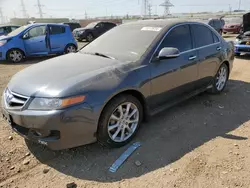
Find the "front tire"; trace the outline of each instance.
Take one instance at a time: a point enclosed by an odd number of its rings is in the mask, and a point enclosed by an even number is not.
[[[228,67],[224,62],[220,67],[214,79],[212,89],[209,91],[214,94],[218,94],[222,92],[225,88],[228,80],[229,74],[229,69]]]
[[[97,134],[97,138],[100,144],[109,147],[121,147],[125,145],[131,141],[136,134],[139,128],[143,118],[143,109],[141,104],[139,100],[134,97],[130,95],[121,95],[116,97],[110,101],[104,109],[99,121],[98,129]]]
[[[24,59],[24,55],[22,51],[18,49],[14,49],[10,50],[7,54],[7,60],[12,62],[13,63],[19,63]]]

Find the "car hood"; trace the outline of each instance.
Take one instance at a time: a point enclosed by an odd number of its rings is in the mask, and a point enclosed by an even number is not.
[[[85,54],[79,53],[64,55],[56,58],[50,59],[27,68],[14,75],[8,85],[8,88],[12,91],[19,94],[27,96],[44,97],[64,97],[79,94],[79,92],[84,92],[83,89],[93,83],[93,82],[98,80],[98,76],[113,69],[121,64],[119,61],[115,60],[92,55]],[[91,79],[94,77],[96,79]]]
[[[240,26],[240,24],[226,24],[225,27],[238,26]]]
[[[0,40],[7,40],[13,38],[11,37],[6,35],[2,35],[1,37],[0,35]]]

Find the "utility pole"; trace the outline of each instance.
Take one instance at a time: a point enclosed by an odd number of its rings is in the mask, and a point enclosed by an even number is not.
[[[233,13],[232,12],[232,8],[230,3],[229,5],[229,14]]]
[[[241,8],[241,0],[239,0],[239,5],[238,10],[242,9]]]
[[[43,5],[41,5],[40,0],[37,0],[37,5],[36,5],[38,8],[39,14],[41,19],[42,17],[43,19],[43,14],[44,14],[42,10]]]
[[[169,15],[170,13],[170,7],[171,7],[175,6],[169,1],[171,0],[164,0],[164,3],[160,4],[160,6],[164,7],[164,12],[165,16]]]
[[[148,5],[148,14],[150,18],[152,14],[152,6],[149,2]]]
[[[24,2],[25,1],[21,0],[21,7],[22,9],[21,10],[23,14],[23,17],[26,18],[27,18],[27,13]]]
[[[85,9],[85,19],[87,19],[87,13]]]
[[[2,25],[4,22],[4,16],[3,15],[2,8],[0,8],[0,15]]]
[[[147,10],[148,6],[147,8],[148,0],[142,0],[142,9],[141,16],[146,16],[147,14]]]

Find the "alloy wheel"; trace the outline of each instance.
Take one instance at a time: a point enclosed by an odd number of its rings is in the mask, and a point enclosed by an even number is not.
[[[71,45],[69,46],[68,46],[66,50],[68,54],[69,53],[73,53],[77,51],[76,50],[75,46]]]
[[[219,71],[216,78],[216,87],[218,91],[221,91],[224,87],[226,83],[227,79],[227,74],[228,76],[227,69],[225,66],[222,66]]]
[[[136,105],[130,102],[126,102],[118,106],[113,112],[109,119],[108,124],[108,132],[110,139],[111,139],[115,142],[123,142],[129,139],[135,132],[137,128],[139,121],[139,111]]]
[[[16,63],[21,61],[23,58],[23,54],[18,50],[12,50],[9,55],[9,57],[11,61]]]

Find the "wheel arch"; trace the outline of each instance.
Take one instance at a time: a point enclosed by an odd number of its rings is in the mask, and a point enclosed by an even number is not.
[[[103,107],[102,107],[98,121],[98,125],[100,120],[100,119],[105,109],[110,102],[115,98],[121,95],[131,95],[137,99],[138,99],[142,106],[143,110],[143,120],[145,120],[148,114],[148,111],[145,97],[144,96],[141,92],[135,89],[128,89],[117,93],[107,100],[107,101]]]
[[[8,59],[8,55],[11,50],[18,50],[22,52],[24,57],[27,55],[25,53],[22,49],[18,48],[10,48],[6,53],[6,59]]]

